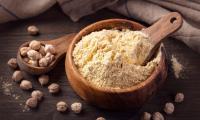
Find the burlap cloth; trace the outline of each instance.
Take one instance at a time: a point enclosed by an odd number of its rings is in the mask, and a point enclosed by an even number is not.
[[[21,19],[25,19],[26,18],[35,16],[45,11],[54,5],[54,4],[59,3],[60,6],[65,14],[69,16],[72,20],[76,22],[82,17],[89,14],[93,13],[100,9],[107,7],[111,10],[117,12],[126,16],[132,18],[148,23],[150,25],[156,21],[162,16],[171,11],[178,11],[184,17],[184,21],[182,27],[175,33],[171,37],[175,38],[183,42],[191,48],[199,53],[200,53],[200,0],[164,0],[166,1],[160,0],[0,0],[0,23]]]

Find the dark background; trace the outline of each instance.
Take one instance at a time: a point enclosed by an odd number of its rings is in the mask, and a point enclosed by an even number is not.
[[[104,9],[94,14],[84,17],[78,22],[72,22],[68,17],[63,14],[59,8],[56,6],[39,16],[25,20],[21,20],[16,22],[5,23],[0,25],[0,96],[0,120],[74,120],[95,120],[98,116],[102,116],[109,120],[137,120],[144,111],[152,112],[159,111],[163,112],[162,110],[165,103],[169,101],[173,101],[173,98],[176,92],[183,92],[185,95],[185,101],[180,104],[175,104],[175,110],[174,114],[166,116],[164,113],[166,120],[200,120],[200,74],[199,70],[200,64],[200,55],[190,49],[182,43],[174,39],[169,38],[164,42],[167,52],[167,57],[169,64],[168,78],[161,90],[153,97],[140,109],[136,111],[132,110],[111,111],[107,110],[103,110],[90,105],[81,100],[79,96],[77,96],[70,86],[67,80],[64,68],[64,57],[59,63],[54,70],[49,73],[51,82],[56,82],[60,84],[62,88],[62,92],[58,96],[53,96],[48,93],[47,87],[40,87],[35,77],[25,74],[25,78],[32,81],[35,89],[42,90],[45,94],[45,98],[39,105],[37,109],[28,111],[24,111],[24,101],[30,96],[30,92],[21,91],[16,83],[12,82],[11,77],[13,71],[8,68],[7,61],[12,57],[16,57],[16,53],[18,48],[23,42],[35,39],[41,40],[46,39],[51,39],[63,36],[68,33],[77,32],[87,25],[100,20],[111,18],[127,18],[112,12],[106,9]],[[55,104],[60,100],[65,100],[69,105],[76,101],[81,101],[83,104],[83,112],[79,115],[74,114],[71,110],[63,114],[56,111]],[[180,79],[175,79],[170,63],[172,53],[176,56],[180,62],[184,67],[184,71]],[[13,96],[4,95],[2,86],[3,82],[13,83],[12,94],[20,95],[19,99],[15,100]],[[40,36],[33,37],[28,35],[26,29],[31,24],[38,26],[41,32]]]

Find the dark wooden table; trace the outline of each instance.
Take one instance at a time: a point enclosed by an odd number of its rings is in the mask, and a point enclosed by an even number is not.
[[[52,9],[36,17],[25,20],[21,20],[16,22],[12,22],[0,25],[0,99],[0,120],[71,120],[95,120],[97,116],[102,116],[109,120],[128,120],[139,119],[142,112],[147,111],[149,112],[162,111],[164,103],[168,101],[173,101],[174,94],[179,91],[185,93],[185,101],[182,103],[175,106],[175,111],[173,115],[165,116],[168,120],[200,120],[200,67],[200,55],[190,49],[182,43],[174,39],[169,39],[164,43],[166,47],[168,60],[169,62],[173,53],[184,67],[184,71],[181,79],[175,79],[173,72],[169,63],[169,69],[167,81],[159,92],[153,97],[140,109],[135,111],[131,110],[123,110],[119,111],[103,110],[88,104],[81,100],[79,96],[77,96],[70,86],[67,80],[64,68],[64,57],[52,72],[49,73],[51,80],[60,84],[62,88],[62,92],[58,96],[53,96],[49,94],[46,87],[41,87],[36,80],[36,77],[25,74],[25,78],[32,81],[35,89],[42,90],[45,94],[45,98],[39,105],[37,109],[28,111],[24,111],[24,101],[30,96],[30,92],[26,92],[19,89],[18,84],[12,82],[11,77],[13,71],[9,69],[6,63],[12,57],[16,57],[16,53],[19,45],[26,41],[29,41],[33,39],[53,39],[64,35],[68,33],[77,32],[86,25],[103,19],[114,18],[127,18],[105,9],[100,11],[95,14],[82,18],[79,22],[75,23],[71,21],[68,17],[64,15],[58,7],[53,7]],[[83,104],[83,111],[80,115],[76,115],[69,110],[68,112],[62,114],[56,111],[55,105],[58,100],[66,100],[69,105],[76,101],[81,101]],[[33,24],[38,26],[41,32],[39,36],[35,37],[29,36],[26,31],[26,27]],[[5,82],[12,83],[11,95],[5,95],[5,89],[1,87]],[[15,96],[21,96],[18,98]]]

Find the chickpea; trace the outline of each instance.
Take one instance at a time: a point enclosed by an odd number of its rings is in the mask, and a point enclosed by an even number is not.
[[[38,50],[40,49],[41,45],[42,44],[38,41],[34,40],[30,42],[29,45],[30,48],[37,51]]]
[[[28,100],[27,98],[26,105],[31,108],[36,108],[38,103],[38,102],[36,98],[29,98]]]
[[[49,80],[49,76],[47,75],[41,75],[38,79],[39,82],[42,86],[48,84]]]
[[[165,104],[164,111],[166,114],[172,114],[173,113],[175,108],[173,103],[172,103],[169,102]]]
[[[52,64],[51,63],[55,58],[55,56],[53,54],[49,53],[47,53],[45,57],[48,63],[48,64]]]
[[[36,60],[37,61],[33,60],[29,60],[28,63],[28,64],[32,65],[30,66],[38,67],[38,61]]]
[[[20,82],[23,78],[22,72],[18,70],[14,72],[12,76],[12,79],[16,82]]]
[[[107,120],[103,117],[99,117],[95,120]]]
[[[65,112],[67,110],[68,106],[66,103],[67,102],[62,101],[59,101],[56,105],[57,111],[61,112]]]
[[[23,60],[24,62],[28,63],[30,59],[28,57],[24,57]]]
[[[32,25],[28,27],[27,30],[29,34],[35,36],[33,35],[38,35],[39,34],[39,30],[36,26]]]
[[[31,94],[32,99],[33,98],[35,98],[39,101],[42,100],[42,99],[44,95],[40,90],[34,90]]]
[[[25,56],[27,56],[27,53],[30,49],[30,47],[23,47],[21,48],[20,49],[20,55],[24,57]]]
[[[155,120],[164,120],[164,116],[159,112],[155,112],[153,115],[152,119]]]
[[[27,52],[28,58],[30,58],[32,60],[38,60],[43,57],[42,56],[39,52],[38,52],[34,50],[30,50]]]
[[[75,113],[77,114],[81,112],[82,110],[82,104],[78,102],[76,102],[71,105],[71,110]]]
[[[52,84],[48,86],[48,89],[50,93],[54,94],[59,92],[60,90],[60,86],[58,84],[54,83],[52,83]]]
[[[45,52],[48,53],[48,52],[52,54],[56,54],[56,50],[54,46],[52,45],[46,44],[45,47]]]
[[[32,83],[30,81],[26,80],[22,80],[21,85],[20,83],[20,88],[24,90],[28,90],[32,89]]]
[[[16,58],[13,58],[9,59],[9,61],[7,63],[10,68],[15,69],[18,67],[17,60]]]
[[[46,54],[44,47],[45,46],[41,46],[39,50],[39,54],[40,52],[42,56],[45,56]]]
[[[142,118],[141,116],[141,120],[151,120],[151,114],[147,112],[144,112]]]
[[[175,97],[175,101],[176,103],[180,103],[184,101],[184,94],[182,93],[177,93]]]
[[[46,58],[41,58],[39,61],[39,66],[42,67],[47,67],[48,66],[48,62]]]

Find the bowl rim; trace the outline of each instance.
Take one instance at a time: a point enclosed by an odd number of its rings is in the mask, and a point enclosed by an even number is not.
[[[80,73],[77,68],[75,64],[72,56],[73,50],[75,46],[75,44],[81,39],[77,39],[81,36],[82,37],[83,32],[86,31],[95,25],[97,25],[109,22],[121,22],[130,23],[134,25],[132,26],[138,26],[142,28],[140,29],[146,28],[145,26],[141,25],[142,24],[130,20],[124,19],[105,19],[107,20],[102,20],[94,23],[87,26],[77,33],[75,37],[73,39],[68,48],[65,63],[67,69],[67,64],[66,64],[68,61],[68,65],[72,65],[70,67],[71,69],[69,70],[73,71],[74,75],[75,77],[76,75],[77,80],[81,82],[86,86],[92,88],[93,90],[100,91],[106,93],[126,93],[135,91],[139,90],[143,88],[149,84],[151,84],[152,81],[156,80],[156,76],[158,76],[158,75],[162,69],[162,64],[164,63],[165,65],[165,52],[164,48],[162,46],[163,49],[160,49],[161,55],[160,61],[158,62],[158,66],[156,67],[155,68],[151,75],[145,80],[137,84],[130,87],[125,88],[121,88],[103,87],[97,87],[84,78]],[[72,81],[70,80],[68,79],[68,81]]]

